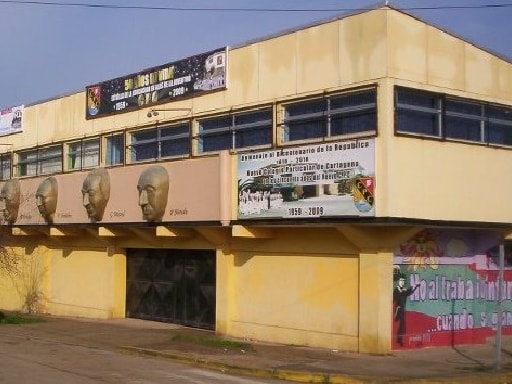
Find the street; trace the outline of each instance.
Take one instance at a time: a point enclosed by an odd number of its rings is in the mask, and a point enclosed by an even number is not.
[[[13,335],[3,332],[0,335],[0,383],[30,383],[47,384],[64,383],[83,384],[106,383],[141,384],[181,383],[185,384],[226,383],[256,384],[261,383],[287,383],[284,381],[270,380],[233,376],[214,371],[199,369],[167,360],[120,354],[116,351],[83,345],[55,341],[37,338],[19,333]]]

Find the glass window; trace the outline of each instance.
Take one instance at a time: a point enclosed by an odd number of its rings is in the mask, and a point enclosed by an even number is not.
[[[396,124],[398,132],[415,134],[428,136],[441,137],[441,100],[439,95],[432,93],[420,92],[413,90],[401,88],[397,88],[396,95]]]
[[[99,165],[99,150],[100,142],[98,137],[93,139],[83,140],[75,142],[68,144],[68,158],[67,169],[74,170],[78,170],[80,169],[94,167]]]
[[[512,108],[508,108],[495,106],[489,106],[487,109],[487,114],[488,118],[487,123],[487,139],[490,144],[507,145],[512,146]]]
[[[1,154],[0,157],[0,179],[2,180],[6,180],[11,178],[11,173],[12,157],[11,153],[7,153],[5,154]]]
[[[231,150],[255,147],[260,146],[269,146],[272,142],[272,112],[269,108],[268,110],[254,111],[224,116],[201,120],[199,123],[198,144],[198,152],[203,153],[224,150]]]
[[[166,157],[185,156],[189,156],[190,152],[190,126],[188,123],[179,125],[161,127],[140,131],[133,132],[131,135],[131,161],[135,162],[147,160],[154,160]]]
[[[106,150],[105,153],[105,164],[110,166],[115,165],[119,165],[124,163],[125,150],[124,133],[115,133],[105,137]]]
[[[396,104],[395,124],[398,132],[415,134],[423,136],[440,137],[448,139],[474,142],[479,143],[512,146],[512,107],[493,105],[482,102],[422,91],[397,87],[395,92]]]
[[[284,106],[283,142],[291,142],[301,140],[306,140],[349,135],[375,133],[377,128],[376,97],[376,90],[372,89],[338,95],[330,95],[321,99],[309,100]]]
[[[160,129],[160,157],[184,156],[188,156],[190,153],[190,129],[188,124],[176,126],[163,128]]]
[[[62,172],[62,146],[58,145],[52,146],[18,153],[18,160],[17,167],[19,176],[34,176]]]
[[[483,105],[456,100],[447,99],[445,103],[446,115],[444,123],[445,123],[445,136],[446,138],[480,142],[483,142],[483,131],[484,127],[483,110]]]

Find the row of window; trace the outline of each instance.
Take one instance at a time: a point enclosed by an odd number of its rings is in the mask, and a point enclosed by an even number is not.
[[[395,118],[396,132],[434,138],[480,143],[492,145],[499,145],[512,146],[512,107],[501,106],[470,100],[452,97],[448,95],[422,91],[407,88],[397,87],[395,94],[396,113]]]
[[[33,176],[85,169],[103,165],[110,166],[147,161],[158,161],[164,159],[183,158],[226,150],[247,150],[270,148],[276,145],[298,144],[325,140],[377,135],[377,94],[376,87],[312,98],[269,107],[178,123],[112,133],[96,137],[40,147],[14,153],[0,154],[0,179],[7,179],[13,176]],[[453,97],[447,95],[400,87],[395,88],[395,129],[397,133],[423,137],[512,146],[512,108]],[[192,135],[192,122],[197,127]]]
[[[172,158],[180,158],[217,152],[223,150],[247,150],[259,148],[271,148],[274,143],[275,122],[273,117],[275,113],[280,116],[282,136],[277,140],[279,144],[296,143],[326,138],[345,137],[349,135],[375,134],[377,126],[376,99],[376,89],[372,88],[333,95],[326,95],[312,99],[280,105],[277,111],[270,107],[195,120],[196,134],[192,136],[191,121],[181,123],[113,133],[97,137],[41,147],[15,153],[14,157],[9,154],[0,155],[0,177],[5,180],[12,176],[11,169],[16,177],[42,175],[90,168],[102,165],[110,166],[147,161],[155,161]]]

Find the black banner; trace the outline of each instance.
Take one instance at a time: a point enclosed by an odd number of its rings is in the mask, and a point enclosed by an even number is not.
[[[197,55],[175,62],[148,69],[141,72],[107,81],[91,86],[86,87],[86,119],[94,118],[115,113],[119,113],[187,97],[196,96],[203,93],[226,88],[226,70],[227,48],[220,49]]]

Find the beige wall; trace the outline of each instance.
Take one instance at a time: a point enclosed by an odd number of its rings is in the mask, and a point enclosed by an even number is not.
[[[512,65],[466,41],[449,34],[444,31],[405,14],[388,10],[387,15],[388,59],[388,76],[409,81],[427,86],[447,88],[443,91],[447,93],[455,92],[461,96],[469,97],[484,98],[498,102],[512,101],[510,90],[512,83]]]

